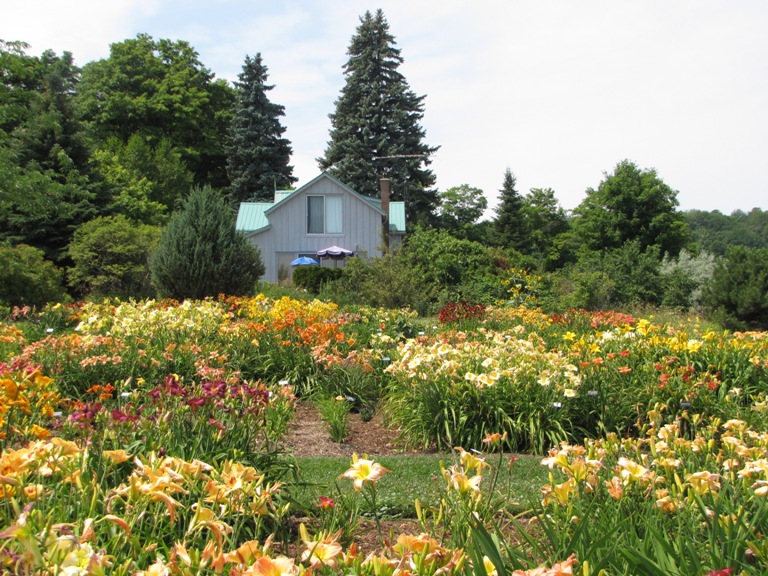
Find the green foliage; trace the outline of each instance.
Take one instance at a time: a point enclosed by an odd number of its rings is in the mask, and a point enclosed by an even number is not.
[[[193,175],[188,171],[178,150],[174,148],[169,140],[163,139],[153,147],[143,136],[134,133],[125,144],[115,137],[110,137],[102,147],[94,152],[93,157],[98,164],[100,173],[104,181],[112,190],[112,195],[108,209],[112,212],[122,214],[132,220],[149,224],[164,224],[179,200],[188,193],[192,186]]]
[[[317,406],[321,416],[327,427],[331,437],[334,442],[339,443],[343,442],[347,437],[349,433],[348,416],[351,409],[351,403],[343,396],[329,396],[331,397],[322,398],[317,401]]]
[[[434,313],[447,302],[465,300],[470,302],[490,304],[495,302],[501,295],[501,287],[494,270],[492,257],[487,248],[479,243],[455,238],[446,231],[425,229],[417,229],[407,237],[401,256],[413,268],[420,278],[422,289],[432,305],[430,311]]]
[[[260,53],[253,58],[246,56],[242,71],[236,84],[237,100],[229,129],[227,149],[227,170],[231,183],[232,203],[253,200],[272,200],[275,190],[287,189],[296,181],[290,161],[291,149],[290,142],[282,136],[285,130],[280,121],[280,117],[284,116],[284,107],[270,102],[266,93],[275,87],[266,84],[268,74]]]
[[[442,226],[452,230],[460,229],[467,225],[473,224],[482,217],[488,203],[481,189],[464,184],[448,189],[440,194],[440,221]]]
[[[225,167],[224,137],[234,99],[234,90],[222,81],[214,81],[214,76],[200,61],[197,53],[186,41],[156,40],[146,34],[140,34],[135,38],[111,44],[109,58],[88,63],[83,69],[77,97],[95,143],[99,145],[113,136],[126,143],[137,133],[154,148],[164,139],[169,140],[194,175],[195,183],[222,186],[228,183]]]
[[[2,282],[0,282],[0,303],[4,306],[28,306],[41,307],[47,303],[61,301],[65,296],[62,284],[62,272],[51,262],[44,259],[43,251],[30,246],[22,245],[11,247],[0,245],[0,268],[3,272]]]
[[[503,246],[517,250],[522,251],[526,245],[527,233],[523,216],[523,202],[522,198],[516,189],[516,178],[508,167],[505,172],[499,200],[496,210],[495,226],[499,240]]]
[[[660,179],[653,169],[640,170],[632,161],[624,160],[617,165],[612,174],[607,174],[597,189],[588,189],[586,197],[576,209],[575,230],[584,250],[597,251],[619,248],[631,241],[636,241],[643,252],[655,245],[661,255],[667,253],[674,257],[690,243],[690,234],[682,214],[677,211],[677,193]]]
[[[704,300],[707,307],[731,328],[741,328],[768,329],[768,248],[756,249],[741,247],[732,247],[724,258],[717,262],[711,280],[705,288]]]
[[[143,224],[136,225],[123,216],[101,217],[81,226],[76,232],[73,240],[69,247],[69,255],[75,265],[68,270],[69,284],[79,292],[83,294],[104,296],[145,297],[152,294],[148,264],[149,256],[156,246],[160,236],[160,227]]]
[[[43,249],[46,258],[60,264],[64,259],[66,248],[76,226],[94,216],[98,204],[91,180],[88,153],[84,141],[82,127],[73,104],[73,94],[80,75],[69,52],[59,56],[48,50],[39,57],[27,56],[25,43],[0,43],[0,145],[0,240],[15,244],[23,243]]]
[[[711,212],[699,210],[691,210],[684,213],[684,217],[690,228],[693,239],[701,250],[713,253],[717,256],[724,256],[729,246],[744,246],[754,248],[768,248],[768,212],[755,207],[748,213],[738,210],[729,215],[725,215],[716,210]]]
[[[417,271],[411,267],[400,251],[396,251],[377,258],[369,259],[361,257],[348,259],[345,265],[343,275],[338,280],[324,285],[319,294],[320,298],[329,300],[341,304],[354,304],[393,309],[411,306],[421,313],[427,309],[431,293],[430,287],[421,285],[421,277]]]
[[[505,295],[496,273],[491,255],[486,247],[476,242],[456,238],[445,230],[425,229],[418,227],[407,236],[403,246],[398,250],[381,258],[368,259],[362,258],[347,260],[342,279],[328,285],[320,294],[340,303],[355,303],[388,308],[410,307],[422,314],[434,314],[448,302],[463,300],[476,303],[491,304]]]
[[[429,157],[438,149],[424,144],[425,130],[419,125],[424,113],[424,96],[417,96],[409,87],[405,78],[398,69],[403,61],[383,12],[379,9],[375,14],[365,13],[348,49],[349,59],[344,66],[346,82],[336,103],[336,110],[330,117],[332,125],[329,144],[323,157],[318,159],[320,167],[365,196],[377,197],[379,176],[385,174],[392,180],[392,200],[405,202],[408,222],[414,223],[433,220],[438,203],[437,192],[429,188],[435,184],[435,176],[426,166],[430,162]]]
[[[676,259],[665,256],[661,263],[660,271],[664,284],[663,305],[681,309],[687,309],[701,307],[702,301],[703,287],[712,276],[715,264],[715,256],[709,253],[703,252],[696,256],[691,255],[687,250],[682,250]]]
[[[506,271],[507,277],[501,282],[507,288],[506,304],[510,306],[524,306],[533,308],[537,306],[542,289],[542,277],[531,273],[524,269],[513,268]]]
[[[575,264],[566,268],[555,275],[553,292],[557,300],[554,306],[547,306],[561,309],[578,308],[593,310],[606,310],[611,308],[644,303],[658,304],[661,302],[663,285],[660,273],[660,265],[657,248],[653,247],[643,251],[638,241],[632,241],[618,248],[601,252],[588,252]]]
[[[201,298],[220,294],[243,295],[252,293],[259,277],[265,272],[259,250],[235,229],[235,216],[227,202],[208,186],[194,189],[184,201],[181,210],[172,216],[160,239],[159,246],[151,258],[150,267],[153,283],[161,295],[178,299]]]
[[[318,294],[321,290],[324,284],[334,280],[338,280],[343,275],[343,269],[337,268],[329,268],[317,266],[302,266],[294,268],[292,277],[293,282],[296,287],[304,289],[313,294]]]
[[[532,188],[524,198],[520,209],[524,223],[523,228],[526,232],[526,239],[521,249],[524,253],[532,256],[536,259],[539,269],[549,271],[560,268],[574,259],[574,250],[570,232],[570,224],[564,209],[560,207],[551,188]]]

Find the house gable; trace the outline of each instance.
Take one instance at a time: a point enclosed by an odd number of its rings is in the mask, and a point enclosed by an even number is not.
[[[379,200],[362,196],[329,174],[323,173],[308,183],[293,191],[282,191],[276,194],[275,203],[242,203],[238,212],[237,229],[246,233],[248,239],[260,248],[266,270],[264,279],[271,282],[277,282],[292,273],[288,264],[300,255],[313,254],[322,249],[335,245],[349,249],[358,254],[380,255],[383,242],[382,235],[382,221],[384,214]],[[404,232],[404,208],[401,203],[390,203],[390,234],[399,234],[401,225]],[[328,265],[344,265],[337,262]]]

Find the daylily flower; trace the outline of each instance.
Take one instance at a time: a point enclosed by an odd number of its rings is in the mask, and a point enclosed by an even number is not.
[[[353,480],[354,488],[357,491],[361,491],[365,482],[375,483],[379,479],[389,470],[369,459],[360,459],[355,452],[352,456],[352,462],[351,467],[343,474],[339,478],[345,477]]]
[[[122,449],[118,450],[105,450],[101,453],[105,456],[114,464],[119,464],[126,461],[130,459],[131,457],[125,450]]]
[[[572,566],[576,561],[576,555],[574,554],[565,561],[554,564],[551,568],[541,567],[530,570],[516,570],[512,572],[512,576],[564,576],[573,574],[573,570]]]
[[[326,566],[336,569],[337,563],[337,557],[342,553],[342,547],[336,540],[339,534],[327,536],[322,533],[317,536],[317,539],[311,539],[304,524],[300,524],[300,534],[306,548],[302,554],[301,561],[305,562],[309,561],[310,567],[315,568]]]
[[[295,565],[293,559],[282,556],[273,559],[267,556],[262,556],[256,560],[254,564],[246,570],[241,573],[241,576],[298,576],[299,572],[299,567]]]

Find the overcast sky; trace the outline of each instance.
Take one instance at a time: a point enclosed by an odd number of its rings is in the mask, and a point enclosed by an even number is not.
[[[292,142],[294,173],[302,185],[320,173],[315,159],[323,154],[330,133],[329,115],[344,83],[342,70],[349,44],[364,11],[382,8],[405,61],[400,68],[414,93],[426,95],[424,125],[427,145],[440,146],[432,164],[440,191],[465,183],[482,189],[493,206],[507,166],[516,174],[519,193],[534,187],[552,187],[563,208],[572,209],[621,161],[628,158],[642,168],[652,168],[677,192],[681,209],[732,210],[768,209],[768,2],[764,0],[464,0],[379,0],[376,4],[352,0],[67,0],[5,1],[0,18],[0,39],[26,41],[33,55],[47,49],[72,52],[78,65],[109,56],[109,45],[148,32],[152,37],[188,41],[199,53],[201,62],[220,78],[235,81],[246,56],[260,52],[269,70],[270,100],[286,107],[286,136]]]

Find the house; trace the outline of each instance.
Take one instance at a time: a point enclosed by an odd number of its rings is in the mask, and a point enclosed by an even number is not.
[[[389,202],[389,179],[381,179],[381,199],[362,196],[326,172],[296,190],[277,191],[273,202],[245,202],[240,204],[236,226],[252,242],[259,247],[265,267],[264,280],[274,283],[287,281],[292,275],[291,261],[303,256],[316,257],[317,252],[331,246],[337,246],[351,250],[357,255],[381,256],[384,245],[396,246],[405,234],[405,209],[404,202]],[[344,261],[322,259],[323,266],[344,266]],[[389,232],[385,238],[381,231],[388,228]]]

